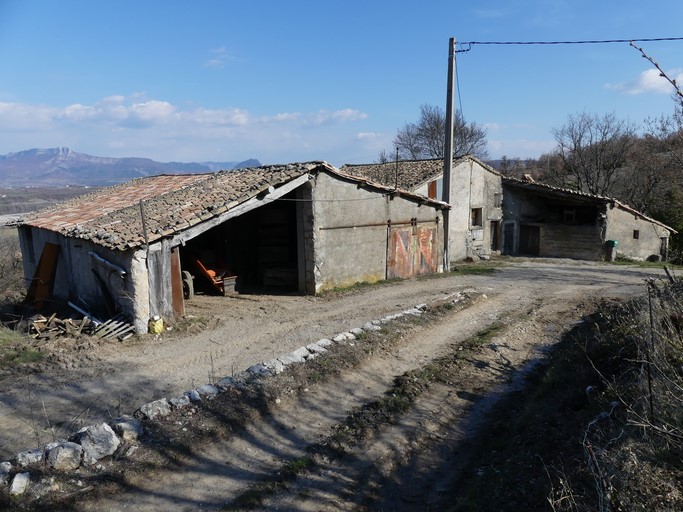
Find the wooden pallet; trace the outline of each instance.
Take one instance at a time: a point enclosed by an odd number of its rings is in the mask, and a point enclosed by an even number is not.
[[[109,339],[116,338],[123,341],[134,335],[135,331],[133,325],[125,321],[122,315],[119,314],[99,325],[93,334],[98,337],[104,339]]]

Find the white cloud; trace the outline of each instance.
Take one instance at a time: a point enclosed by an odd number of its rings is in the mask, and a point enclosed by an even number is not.
[[[214,69],[223,69],[228,62],[235,60],[235,58],[228,53],[225,47],[221,47],[219,48],[211,49],[209,52],[211,56],[208,60],[204,62],[203,66],[207,68]]]
[[[550,139],[542,140],[518,139],[499,139],[495,140],[488,140],[487,145],[488,152],[492,158],[499,158],[504,155],[510,158],[536,158],[542,154],[551,152],[555,148],[556,142]]]
[[[371,132],[360,132],[356,134],[356,138],[357,140],[368,141],[375,141],[379,139],[383,139],[384,138],[383,134],[379,133]]]
[[[605,85],[609,89],[620,91],[632,95],[647,93],[670,94],[674,92],[674,88],[665,78],[661,76],[659,71],[655,69],[649,69],[639,74],[634,80],[627,82],[613,84],[609,83]],[[683,70],[679,69],[667,71],[667,75],[679,84],[683,84]]]
[[[322,109],[311,112],[281,112],[257,116],[242,108],[210,108],[193,105],[176,105],[167,101],[146,97],[142,92],[130,96],[112,95],[92,104],[75,103],[62,107],[0,102],[0,154],[32,147],[68,146],[77,151],[103,156],[144,156],[162,161],[179,161],[233,159],[253,157],[266,161],[290,161],[308,159],[335,159],[335,151],[344,156],[348,153],[374,155],[376,146],[384,142],[381,134],[368,131],[359,131],[359,124],[369,117],[358,109]]]
[[[308,116],[307,123],[316,126],[357,121],[366,119],[368,115],[358,110],[352,109],[345,109],[333,111],[329,111],[324,109]]]

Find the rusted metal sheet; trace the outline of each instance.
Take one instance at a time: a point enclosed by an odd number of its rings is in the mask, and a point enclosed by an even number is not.
[[[387,270],[387,278],[407,278],[413,276],[414,258],[412,227],[403,227],[399,228],[390,228],[390,237],[388,247]]]
[[[438,239],[436,226],[430,227],[417,227],[417,233],[418,251],[416,255],[417,261],[416,271],[417,275],[422,275],[436,272],[438,269]]]
[[[387,259],[387,278],[408,278],[438,271],[438,238],[436,226],[414,226],[408,227],[396,227],[390,228]]]

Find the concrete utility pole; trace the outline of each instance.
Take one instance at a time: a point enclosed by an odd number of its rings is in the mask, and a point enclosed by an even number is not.
[[[449,38],[448,68],[445,129],[444,162],[444,166],[442,184],[442,200],[450,205],[451,199],[450,189],[451,183],[451,174],[453,163],[453,145],[454,127],[453,114],[455,71],[455,61],[456,43],[455,38]],[[450,270],[450,240],[449,231],[450,227],[449,216],[449,210],[443,210],[444,226],[444,270]]]

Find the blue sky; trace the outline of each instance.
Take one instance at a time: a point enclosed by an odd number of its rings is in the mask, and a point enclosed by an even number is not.
[[[445,105],[448,38],[460,41],[540,41],[682,37],[683,2],[679,0],[642,1],[622,0],[512,0],[492,2],[348,0],[341,1],[121,0],[0,0],[0,155],[35,147],[67,146],[76,151],[99,156],[140,156],[162,161],[226,161],[256,158],[267,164],[321,159],[336,164],[374,162],[382,149],[392,150],[392,139],[400,126],[417,118],[420,104]],[[671,87],[635,49],[623,44],[560,46],[477,46],[457,56],[460,102],[465,119],[487,127],[490,157],[535,157],[554,148],[552,129],[563,125],[570,114],[615,112],[617,116],[640,124],[646,117],[672,113]],[[683,41],[640,43],[671,77],[683,76]]]

